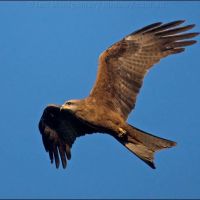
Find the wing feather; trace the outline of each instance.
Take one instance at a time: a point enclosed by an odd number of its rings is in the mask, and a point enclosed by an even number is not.
[[[185,21],[183,20],[179,20],[164,24],[160,22],[149,25],[134,32],[128,35],[120,41],[116,43],[102,53],[99,58],[99,64],[97,78],[94,86],[90,93],[90,97],[94,97],[97,101],[99,100],[103,103],[112,102],[112,106],[125,120],[128,116],[128,115],[135,106],[137,96],[143,83],[144,78],[150,68],[161,59],[169,55],[183,52],[186,47],[197,42],[194,40],[188,40],[198,35],[200,33],[182,33],[192,29],[195,25],[193,24],[181,27],[177,27]]]
[[[45,109],[39,123],[39,129],[42,136],[42,139],[45,150],[49,153],[49,157],[52,164],[55,161],[56,168],[59,168],[60,163],[60,159],[61,160],[63,168],[66,168],[67,164],[67,159],[70,160],[71,158],[71,148],[73,144],[77,137],[84,135],[87,133],[93,133],[93,132],[92,128],[83,123],[72,114],[66,111],[64,113],[60,111],[60,106],[56,105],[50,105],[45,108]]]

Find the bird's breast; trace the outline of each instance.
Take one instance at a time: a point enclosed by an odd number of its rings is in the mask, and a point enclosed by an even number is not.
[[[87,123],[91,124],[91,126],[93,126],[101,128],[105,130],[110,130],[115,129],[118,125],[123,123],[124,122],[121,118],[118,113],[115,112],[104,106],[89,106],[84,109],[80,110],[76,112],[76,116]]]

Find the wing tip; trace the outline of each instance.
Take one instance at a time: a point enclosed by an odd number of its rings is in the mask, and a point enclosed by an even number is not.
[[[185,51],[185,48],[177,48],[176,50],[176,48],[172,50],[172,54],[177,54]]]
[[[184,19],[182,19],[180,20],[173,21],[180,24],[181,24],[187,21]]]
[[[195,24],[191,24],[186,27],[191,27],[191,29],[195,27],[197,25]]]
[[[193,32],[193,33],[190,33],[191,34],[191,37],[195,37],[198,36],[200,34],[200,32]],[[189,34],[189,33],[188,34]]]
[[[56,164],[56,169],[59,169],[59,163],[58,162],[54,163]]]
[[[143,33],[154,28],[159,26],[162,25],[162,22],[157,22],[152,24],[151,24],[137,30],[130,34],[131,35],[133,35]]]
[[[195,40],[191,40],[189,41],[188,42],[188,46],[192,45],[198,42]]]
[[[63,169],[66,169],[67,165],[66,163],[64,166],[63,164]]]

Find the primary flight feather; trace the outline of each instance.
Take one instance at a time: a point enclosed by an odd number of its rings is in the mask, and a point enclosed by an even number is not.
[[[58,169],[61,160],[64,169],[67,165],[67,160],[71,159],[71,147],[77,137],[87,134],[98,133],[106,133],[111,135],[123,145],[147,164],[151,167],[155,169],[154,158],[154,153],[159,150],[176,146],[175,142],[152,135],[134,127],[126,122],[128,115],[135,106],[137,96],[143,83],[143,80],[149,69],[163,58],[169,55],[184,52],[185,47],[193,44],[197,42],[191,39],[200,33],[183,33],[195,27],[195,24],[179,27],[185,20],[180,20],[164,24],[160,22],[149,25],[128,35],[118,42],[113,45],[102,53],[99,58],[99,63],[97,77],[95,84],[88,97],[84,99],[67,101],[62,105],[56,105],[52,104],[47,106],[44,111],[39,123],[39,129],[41,133],[44,146],[49,155],[51,162],[55,161],[56,166]]]

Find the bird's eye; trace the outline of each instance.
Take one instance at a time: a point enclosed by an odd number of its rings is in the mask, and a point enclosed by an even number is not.
[[[72,105],[72,102],[66,102],[66,105]]]

